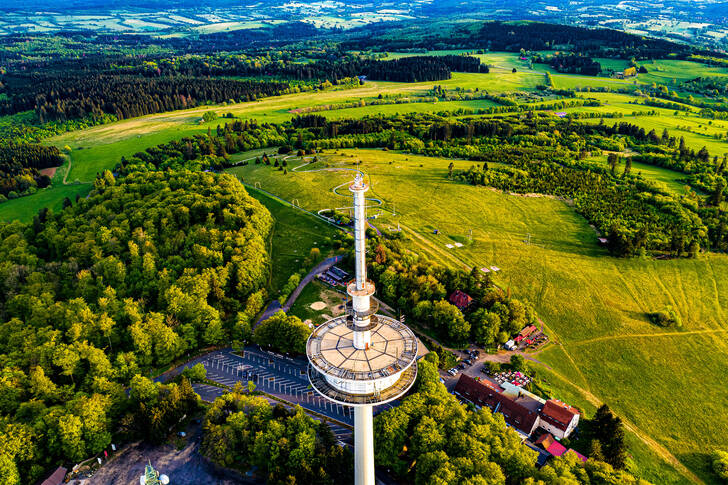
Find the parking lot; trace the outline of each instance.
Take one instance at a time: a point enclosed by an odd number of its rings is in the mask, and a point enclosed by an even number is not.
[[[226,386],[232,387],[239,381],[246,387],[248,381],[253,382],[258,390],[294,405],[299,405],[303,408],[336,421],[341,424],[329,422],[333,432],[343,442],[350,442],[353,423],[353,408],[334,403],[318,395],[310,386],[306,372],[308,362],[302,359],[294,359],[265,352],[249,346],[240,356],[228,350],[214,352],[186,365],[191,366],[198,362],[204,365],[209,379]],[[224,389],[209,385],[195,384],[194,388],[204,400],[211,401],[226,392]],[[393,406],[397,402],[375,407],[374,412],[376,414]]]

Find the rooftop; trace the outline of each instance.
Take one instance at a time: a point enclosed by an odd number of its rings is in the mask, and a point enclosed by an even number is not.
[[[560,401],[551,399],[546,402],[542,411],[542,414],[566,426],[571,422],[574,416],[580,414],[577,409],[570,406]]]
[[[353,326],[349,316],[345,315],[333,319],[315,329],[307,343],[307,354],[311,363],[321,372],[337,378],[359,381],[365,381],[381,379],[396,373],[410,366],[417,357],[417,341],[413,332],[397,320],[379,315],[372,315],[371,344],[367,350],[356,349],[353,344]]]

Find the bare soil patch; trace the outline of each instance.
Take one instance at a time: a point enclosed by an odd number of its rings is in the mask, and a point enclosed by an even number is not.
[[[54,176],[59,167],[51,167],[49,168],[45,168],[40,170],[39,173],[42,175],[46,175],[51,178]]]

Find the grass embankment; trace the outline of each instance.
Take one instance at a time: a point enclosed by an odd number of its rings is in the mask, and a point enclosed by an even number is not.
[[[312,248],[316,247],[320,249],[322,257],[330,255],[333,251],[332,238],[338,233],[337,229],[314,217],[279,201],[253,188],[247,187],[248,192],[265,206],[271,213],[275,221],[271,242],[272,265],[271,269],[270,286],[273,295],[277,294],[280,289],[284,286],[291,274],[298,272],[306,273],[311,269],[304,264]]]

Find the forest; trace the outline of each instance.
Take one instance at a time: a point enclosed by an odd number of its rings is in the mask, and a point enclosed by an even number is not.
[[[287,484],[338,485],[352,483],[354,469],[353,457],[348,449],[339,446],[335,437],[326,423],[309,417],[299,405],[289,411],[280,404],[273,406],[264,397],[248,393],[239,383],[231,392],[217,398],[207,410],[204,421],[204,436],[201,445],[202,453],[217,464],[245,472],[252,468],[270,484]]]
[[[540,51],[554,49],[568,49],[585,55],[597,57],[618,57],[624,59],[651,59],[672,56],[683,58],[705,52],[698,47],[602,28],[595,29],[538,22],[512,22],[490,21],[478,23],[462,23],[442,32],[427,29],[413,23],[400,27],[399,36],[390,35],[390,25],[374,24],[352,31],[353,39],[342,42],[342,47],[348,50],[396,51],[416,48],[435,49],[448,49],[471,48],[516,52],[522,49],[529,51]]]
[[[261,124],[239,121],[220,125],[216,131],[149,149],[121,162],[117,169],[123,172],[151,167],[222,168],[229,165],[227,156],[238,151],[285,145],[310,153],[317,150],[353,147],[383,147],[432,156],[468,159],[479,162],[470,169],[446,176],[475,185],[488,185],[507,192],[549,194],[573,201],[575,210],[609,238],[609,249],[617,256],[631,256],[651,251],[679,256],[696,256],[700,250],[728,251],[728,212],[720,207],[726,192],[725,162],[713,156],[704,148],[696,153],[665,130],[661,135],[622,121],[614,125],[578,123],[528,111],[525,117],[511,115],[487,119],[469,118],[452,119],[434,114],[424,114],[329,121],[320,115],[297,116],[290,124]],[[587,158],[604,151],[623,150],[627,146],[638,153],[641,161],[658,165],[675,164],[692,173],[697,187],[707,192],[708,196],[677,197],[631,171],[631,158],[610,157],[610,168],[590,162]],[[489,167],[489,163],[506,164],[503,168]]]
[[[12,142],[5,143],[0,142],[0,198],[15,198],[31,189],[43,188],[49,186],[51,181],[49,176],[40,174],[39,169],[61,166],[63,159],[58,148],[34,144],[20,144]]]
[[[163,439],[169,426],[197,405],[197,397],[186,382],[160,386],[141,376],[197,349],[238,338],[263,305],[269,264],[266,240],[273,224],[270,214],[231,176],[183,171],[136,173],[117,180],[108,170],[96,180],[94,193],[56,214],[43,209],[28,226],[20,223],[0,224],[0,433],[5,437],[0,444],[0,482],[11,485],[33,481],[48,467],[59,462],[74,462],[107,448],[119,425],[121,436]],[[124,389],[130,385],[132,390],[128,397]]]
[[[12,114],[28,110],[35,110],[40,122],[97,116],[105,113],[115,115],[117,119],[121,119],[196,106],[200,104],[212,103],[249,101],[286,92],[290,88],[286,83],[250,81],[220,80],[188,78],[167,78],[153,79],[140,77],[100,75],[66,76],[62,75],[37,78],[33,75],[22,78],[15,77],[5,80],[8,99],[0,101],[0,114]]]

